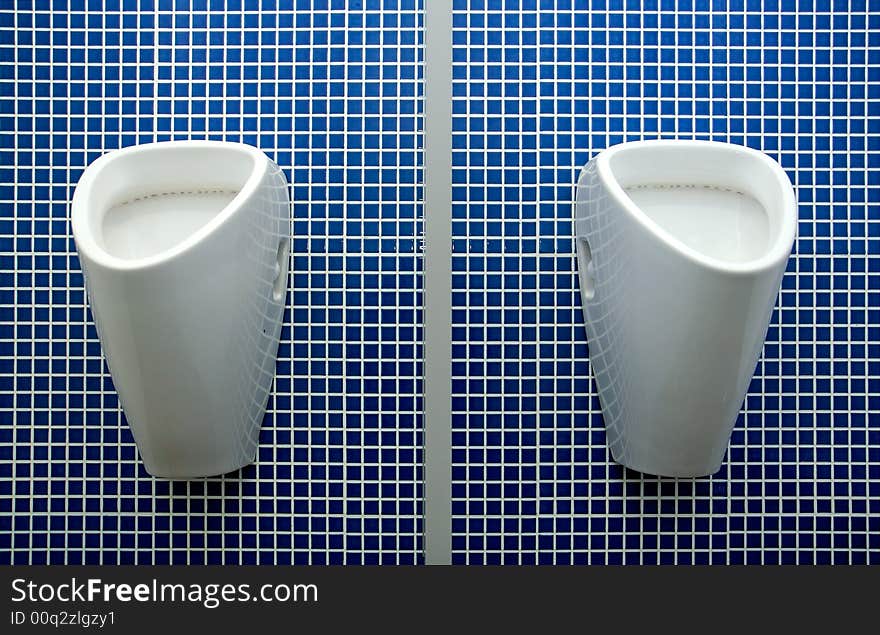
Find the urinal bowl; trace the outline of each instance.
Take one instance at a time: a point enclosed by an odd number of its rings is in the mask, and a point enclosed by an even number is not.
[[[651,474],[680,477],[704,476],[718,471],[761,350],[796,231],[796,203],[791,184],[781,167],[763,153],[734,145],[697,141],[649,141],[620,144],[596,155],[581,172],[577,186],[575,216],[579,281],[591,362],[613,459],[630,468]]]
[[[287,181],[280,169],[259,150],[242,144],[187,140],[143,145],[110,152],[87,167],[74,193],[71,214],[72,229],[99,338],[119,399],[148,473],[164,478],[191,478],[221,474],[241,468],[255,459],[259,432],[272,383],[287,288],[290,228],[290,203]]]

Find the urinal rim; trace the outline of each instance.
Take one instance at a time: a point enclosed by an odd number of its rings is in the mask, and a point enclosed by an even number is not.
[[[175,140],[140,144],[109,151],[96,159],[85,169],[74,191],[71,206],[71,217],[72,233],[78,251],[92,261],[102,266],[117,270],[140,270],[162,265],[183,255],[200,243],[237,212],[247,200],[255,194],[269,168],[270,160],[260,149],[244,143],[209,140]],[[92,190],[99,175],[111,163],[130,155],[152,152],[168,152],[180,147],[191,148],[234,150],[248,154],[253,161],[253,169],[233,199],[208,222],[179,243],[156,254],[147,257],[127,259],[112,255],[98,243],[93,234],[88,217],[88,203],[91,198]]]
[[[719,273],[735,275],[752,275],[774,269],[789,258],[796,237],[797,223],[797,204],[792,185],[785,171],[776,161],[766,154],[748,147],[730,143],[701,140],[655,139],[620,143],[602,151],[595,157],[597,174],[612,198],[627,214],[668,247],[692,262]],[[711,147],[729,152],[737,152],[749,155],[763,163],[774,177],[781,196],[782,206],[779,229],[775,240],[766,248],[761,256],[744,262],[730,262],[706,255],[689,246],[664,229],[640,209],[626,193],[615,176],[611,167],[611,161],[616,154],[647,146],[655,148],[662,146],[680,148],[692,147],[703,149]]]

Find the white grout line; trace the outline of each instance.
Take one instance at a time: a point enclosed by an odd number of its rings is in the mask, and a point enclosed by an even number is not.
[[[424,221],[425,233],[424,256],[424,403],[424,542],[425,564],[451,564],[451,444],[451,337],[452,301],[451,275],[452,129],[452,0],[425,0],[424,29]]]

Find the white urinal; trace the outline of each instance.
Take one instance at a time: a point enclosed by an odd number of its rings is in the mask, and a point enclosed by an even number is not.
[[[72,201],[72,228],[96,325],[113,381],[147,471],[158,477],[187,478],[215,475],[237,470],[255,459],[259,432],[275,370],[275,361],[286,297],[291,223],[288,184],[281,170],[259,150],[243,144],[202,141],[151,143],[107,153],[88,167],[79,182]]]
[[[666,476],[689,477],[712,474],[720,468],[729,438],[755,368],[796,233],[797,212],[793,189],[783,169],[761,152],[728,144],[697,141],[648,141],[621,144],[599,153],[581,172],[576,193],[576,243],[581,294],[590,356],[613,458],[623,465],[642,472]]]

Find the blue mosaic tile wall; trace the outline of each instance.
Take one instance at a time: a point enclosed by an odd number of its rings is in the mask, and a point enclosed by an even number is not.
[[[863,0],[583,0],[454,0],[454,276],[453,281],[454,561],[459,563],[880,562],[880,20]],[[0,563],[414,563],[419,561],[421,323],[420,0],[110,1],[32,1],[0,8],[0,501]],[[119,408],[86,305],[68,222],[70,193],[84,167],[105,150],[147,141],[204,137],[252,142],[279,162],[294,186],[293,275],[276,379],[256,465],[219,479],[171,483],[146,476]],[[722,471],[708,480],[663,480],[626,471],[610,461],[589,364],[574,271],[571,211],[574,175],[593,153],[617,142],[658,136],[732,141],[767,151],[787,169],[801,201],[799,235],[761,360]]]
[[[420,176],[420,5],[418,0],[209,2],[204,0],[42,0],[0,9],[2,172],[0,189],[0,563],[416,563],[419,553],[421,343]],[[280,164],[293,186],[293,273],[274,390],[263,427],[257,464],[221,478],[187,482],[156,481],[145,473],[120,409],[85,302],[82,277],[69,231],[69,200],[83,167],[107,150],[144,142],[205,137],[255,144]]]
[[[454,0],[453,268],[454,562],[465,563],[880,563],[880,89],[880,15],[864,0]],[[799,203],[799,234],[761,360],[733,435],[724,468],[712,478],[689,480],[660,479],[628,471],[610,461],[595,387],[591,378],[575,270],[572,216],[573,181],[592,154],[618,142],[659,137],[727,141],[763,150],[781,162],[796,187]]]

